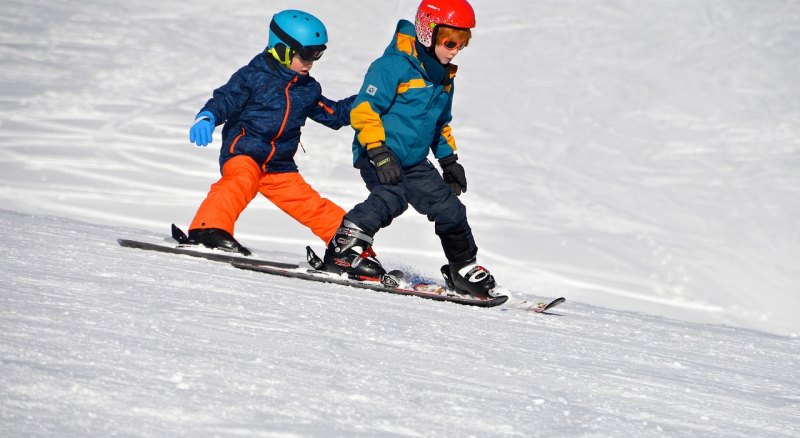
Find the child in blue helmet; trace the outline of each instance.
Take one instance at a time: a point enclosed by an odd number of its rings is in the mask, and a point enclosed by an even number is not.
[[[467,220],[466,209],[457,197],[467,190],[465,170],[457,161],[456,145],[450,125],[456,67],[450,61],[468,45],[475,22],[474,12],[467,0],[423,0],[417,9],[416,24],[403,19],[398,23],[393,39],[381,57],[370,66],[351,112],[352,125],[356,132],[353,144],[354,163],[370,191],[368,198],[346,213],[343,224],[327,248],[323,262],[332,270],[337,269],[353,274],[375,276],[385,272],[370,247],[375,233],[388,225],[411,205],[435,224],[435,232],[439,236],[448,264],[441,268],[449,286],[460,292],[478,297],[487,297],[495,286],[495,280],[487,269],[477,264],[477,247]],[[431,152],[438,161],[442,170],[441,175],[427,158]]]
[[[211,188],[192,221],[187,238],[183,243],[201,245],[250,255],[250,251],[233,238],[234,226],[240,214],[259,192],[282,210],[304,225],[327,244],[342,221],[344,210],[330,200],[321,197],[300,175],[293,157],[297,151],[302,127],[308,118],[334,129],[350,124],[349,111],[355,95],[335,102],[322,95],[320,84],[309,75],[314,62],[322,56],[328,41],[327,30],[320,20],[308,13],[296,10],[285,10],[274,15],[270,23],[268,47],[235,73],[226,84],[215,90],[197,116],[190,130],[190,141],[201,147],[211,143],[214,127],[223,123],[221,152],[219,160],[222,176]]]

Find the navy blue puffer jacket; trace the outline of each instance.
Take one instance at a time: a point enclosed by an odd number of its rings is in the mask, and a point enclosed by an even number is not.
[[[333,101],[323,96],[320,84],[310,75],[300,75],[281,65],[268,54],[262,53],[253,58],[250,63],[237,71],[226,84],[215,90],[212,97],[201,111],[210,111],[214,116],[217,124],[223,123],[220,167],[233,156],[244,155],[252,157],[265,172],[298,172],[294,157],[300,140],[301,128],[308,118],[336,130],[350,124],[350,109],[355,96],[338,101]]]

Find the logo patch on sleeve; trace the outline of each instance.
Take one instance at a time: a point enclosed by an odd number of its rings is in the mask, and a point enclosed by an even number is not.
[[[377,93],[378,89],[377,87],[371,84],[369,85],[368,85],[365,91],[366,91],[366,93],[372,96],[376,96],[374,95]]]

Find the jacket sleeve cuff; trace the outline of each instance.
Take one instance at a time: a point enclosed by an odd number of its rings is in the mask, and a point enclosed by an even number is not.
[[[215,117],[210,111],[206,110],[205,110],[203,111],[202,111],[198,114],[197,115],[195,119],[195,123],[200,120],[207,119],[210,121],[212,125],[216,126],[216,122]]]
[[[452,154],[438,160],[441,166],[444,166],[452,163],[458,160],[457,154],[453,153]]]

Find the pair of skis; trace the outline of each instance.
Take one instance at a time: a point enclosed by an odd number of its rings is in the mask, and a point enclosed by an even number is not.
[[[124,247],[197,257],[230,264],[236,268],[260,272],[268,274],[311,281],[342,285],[399,295],[414,296],[427,299],[480,307],[494,307],[506,303],[508,307],[543,313],[565,301],[563,297],[547,302],[538,302],[534,303],[517,299],[509,303],[509,296],[501,294],[487,298],[477,298],[467,295],[460,294],[434,282],[408,282],[401,271],[392,271],[380,278],[362,278],[333,273],[316,268],[321,266],[321,261],[311,248],[307,247],[307,264],[296,264],[262,260],[233,253],[207,249],[193,245],[170,244],[166,242],[162,244],[126,239],[118,239],[118,243]],[[183,232],[173,225],[173,238],[180,243]]]

